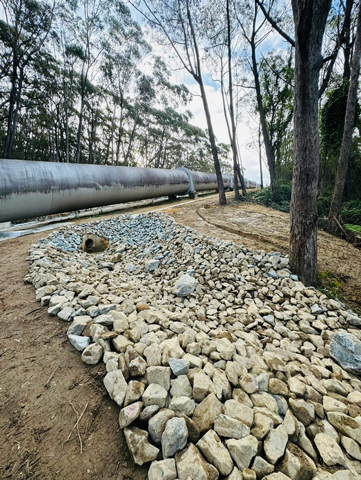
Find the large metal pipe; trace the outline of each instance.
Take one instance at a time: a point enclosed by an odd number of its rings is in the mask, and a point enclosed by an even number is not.
[[[128,167],[120,167],[46,162],[0,159],[0,222],[4,222],[113,204],[172,195],[184,195],[190,192],[192,180],[195,192],[217,189],[216,175],[202,172],[190,172],[185,169],[172,170]],[[226,189],[230,184],[229,177],[224,174],[224,182]]]

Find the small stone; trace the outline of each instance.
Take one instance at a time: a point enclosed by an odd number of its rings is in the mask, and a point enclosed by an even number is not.
[[[233,463],[230,454],[221,441],[217,434],[213,430],[209,430],[201,439],[197,444],[197,446],[208,461],[214,465],[220,473],[221,475],[225,476],[230,474],[233,469]]]
[[[168,458],[172,456],[177,452],[181,450],[185,447],[187,443],[188,433],[186,425],[184,418],[175,417],[170,419],[167,423],[164,431],[161,438],[163,458]]]
[[[174,397],[171,401],[168,408],[174,411],[176,416],[180,416],[184,415],[191,416],[193,413],[196,405],[195,404],[194,400],[190,399],[189,397],[182,396],[178,397]]]
[[[221,437],[240,439],[245,437],[250,434],[250,428],[246,425],[240,421],[226,415],[221,414],[214,423],[214,429],[218,435],[223,436]]]
[[[182,415],[183,416],[181,417],[185,419],[188,432],[188,441],[195,444],[198,442],[200,435],[199,430],[195,423],[186,415]]]
[[[148,426],[148,430],[152,440],[157,444],[161,442],[161,438],[165,428],[166,424],[169,420],[175,416],[174,411],[167,409],[163,409],[150,418]]]
[[[90,337],[78,335],[73,335],[71,334],[67,336],[70,342],[76,350],[81,351],[82,351],[87,347],[90,345]]]
[[[251,394],[257,391],[258,389],[258,384],[257,380],[255,376],[251,374],[245,374],[240,381],[240,385],[245,392],[249,394]]]
[[[223,412],[223,408],[221,403],[214,394],[210,394],[198,405],[194,411],[192,419],[198,427],[201,434],[211,429],[215,421]]]
[[[186,396],[190,398],[192,398],[192,387],[187,376],[185,375],[181,375],[176,378],[177,379],[172,379],[171,382],[171,387],[170,392],[171,396]]]
[[[106,374],[103,381],[106,389],[111,399],[112,399],[121,407],[122,407],[127,392],[128,386],[126,381],[121,370],[115,370],[110,372]]]
[[[157,405],[161,408],[165,406],[166,401],[168,394],[164,387],[160,385],[152,383],[148,386],[142,396],[143,401],[145,406],[153,405]]]
[[[288,436],[287,431],[283,425],[281,425],[275,429],[270,431],[266,438],[264,442],[264,448],[266,456],[270,463],[274,464],[283,456],[288,440]]]
[[[231,474],[226,477],[225,480],[243,480],[244,478],[241,472],[240,471],[237,467],[234,467],[234,468],[231,473]]]
[[[261,478],[261,479],[267,475],[273,472],[275,467],[260,456],[256,456],[254,460],[252,466],[252,470],[256,471],[257,478]]]
[[[291,443],[289,443],[287,447],[285,455],[279,468],[280,472],[278,472],[288,476],[284,478],[290,478],[293,480],[312,480],[316,467],[312,459],[307,456],[299,447]]]
[[[68,322],[72,320],[75,313],[75,310],[71,307],[64,307],[63,309],[59,311],[58,316],[61,320]]]
[[[242,471],[246,468],[248,468],[251,462],[253,457],[257,454],[258,448],[258,440],[254,436],[250,435],[240,440],[230,439],[225,441],[227,447],[232,457],[238,468]]]
[[[298,419],[307,427],[315,418],[315,410],[313,405],[303,400],[299,399],[297,400],[290,398],[289,402],[293,412]]]
[[[336,412],[329,412],[327,415],[329,423],[335,427],[338,432],[351,438],[357,442],[357,443],[361,444],[361,425],[354,419],[344,414]]]
[[[272,420],[269,416],[262,413],[256,413],[254,417],[254,423],[255,425],[253,429],[252,427],[251,434],[254,436],[259,440],[262,440],[270,431],[273,427],[274,425]]]
[[[214,390],[213,382],[203,371],[199,371],[201,372],[195,374],[193,381],[193,396],[196,402],[200,402],[210,393]]]
[[[348,455],[360,461],[361,461],[361,449],[359,445],[352,439],[345,436],[342,436],[341,441],[342,445],[346,451]]]
[[[156,270],[159,266],[160,262],[159,261],[155,259],[150,259],[152,260],[146,260],[145,263],[145,268],[147,272],[152,272]]]
[[[257,480],[256,472],[254,470],[246,468],[247,469],[244,469],[242,473],[243,473],[243,480]]]
[[[148,432],[143,430],[136,427],[128,427],[124,429],[124,434],[128,448],[133,458],[134,463],[141,466],[145,463],[154,461],[157,457],[160,451],[160,450],[149,443],[148,438]]]
[[[175,457],[178,476],[181,480],[193,479],[200,480],[218,480],[219,474],[216,468],[212,464],[207,463],[194,444],[190,443],[184,451],[176,453]]]
[[[175,459],[168,459],[160,461],[153,461],[149,468],[148,475],[148,480],[176,480],[177,476],[176,466],[175,463]]]
[[[128,426],[139,417],[143,404],[142,402],[136,402],[120,410],[119,417],[119,425],[121,429],[123,429]]]
[[[170,377],[171,371],[170,367],[156,366],[151,366],[146,369],[146,377],[149,385],[153,383],[156,384],[163,386],[167,392],[170,388]]]
[[[179,359],[169,358],[168,362],[173,374],[176,376],[183,375],[187,373],[189,369],[189,361],[186,359]]]
[[[145,387],[144,383],[135,380],[131,380],[128,384],[128,388],[124,403],[124,406],[127,406],[135,402],[140,399],[144,392],[145,388]]]
[[[150,405],[152,406],[145,407],[140,414],[139,419],[142,421],[147,421],[151,419],[159,410],[159,406],[155,405]]]
[[[132,342],[122,335],[118,335],[117,337],[112,339],[113,344],[116,351],[122,353],[123,353],[126,351],[127,347],[132,345]]]
[[[249,427],[252,427],[254,414],[253,409],[233,399],[226,401],[224,405],[224,414],[237,420],[243,423]]]
[[[147,362],[149,366],[160,366],[161,364],[161,349],[159,345],[155,343],[154,343],[149,346],[145,348],[144,352]]]
[[[337,400],[332,397],[326,395],[324,396],[323,397],[323,407],[326,412],[334,411],[336,412],[340,412],[346,414],[348,413],[348,407],[342,402]]]
[[[81,357],[81,359],[85,364],[92,365],[96,365],[101,360],[103,355],[103,351],[104,351],[102,346],[96,343],[92,344],[91,344],[83,350]]]
[[[345,459],[341,449],[334,439],[330,436],[324,433],[320,433],[315,436],[314,441],[317,448],[322,458],[326,465],[330,466],[338,464],[343,465],[345,464]]]

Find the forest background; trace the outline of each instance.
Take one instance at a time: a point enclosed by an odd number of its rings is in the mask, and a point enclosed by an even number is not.
[[[5,158],[162,168],[186,167],[194,170],[213,171],[218,160],[222,170],[234,172],[238,197],[238,180],[242,191],[242,158],[252,157],[256,164],[246,170],[263,185],[263,177],[269,178],[271,187],[258,195],[260,201],[284,210],[289,208],[294,162],[295,28],[291,2],[286,0],[148,0],[123,2],[116,0],[0,0],[0,148]],[[328,227],[331,231],[330,210],[343,141],[347,104],[357,51],[358,13],[360,6],[358,0],[325,0],[327,19],[322,40],[322,59],[318,84],[318,129],[320,138],[318,194],[318,210],[321,218],[329,216]],[[357,229],[361,224],[361,161],[360,106],[356,100],[351,129],[351,143],[344,175],[341,210],[336,216],[340,222]],[[212,121],[207,94],[217,92],[223,111],[223,120]],[[195,125],[191,108],[202,99],[208,128]],[[254,129],[247,142],[244,137],[245,123]],[[176,83],[182,76],[181,71],[186,84]],[[226,130],[229,141],[223,141]]]

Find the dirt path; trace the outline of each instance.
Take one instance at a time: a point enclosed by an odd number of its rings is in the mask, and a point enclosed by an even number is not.
[[[104,366],[87,367],[81,362],[79,353],[72,348],[66,338],[66,325],[48,315],[45,308],[36,303],[33,286],[22,283],[28,267],[26,259],[29,246],[48,232],[0,242],[0,429],[2,433],[0,443],[0,479],[89,480],[146,480],[147,468],[134,468],[122,435],[116,426],[118,407],[106,396],[102,383]],[[224,208],[217,206],[215,197],[163,210],[173,216],[177,222],[192,227],[205,234],[243,244],[250,248],[287,252],[288,236],[288,215],[254,205],[230,205]],[[320,233],[320,271],[330,270],[340,282],[340,289],[353,299],[356,304],[361,305],[361,252],[345,242]],[[85,412],[79,424],[79,430],[84,452],[80,453],[80,441],[75,428],[69,442],[67,439],[77,420],[75,409],[79,416],[86,407]]]

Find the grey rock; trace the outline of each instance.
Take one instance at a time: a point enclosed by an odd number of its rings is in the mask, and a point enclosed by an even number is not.
[[[150,418],[148,425],[148,430],[152,440],[157,444],[161,442],[161,438],[165,428],[166,424],[169,420],[175,416],[174,411],[167,409],[163,409]]]
[[[186,359],[178,359],[170,358],[169,357],[168,362],[173,374],[176,376],[183,375],[187,373],[189,369],[189,361]]]
[[[177,452],[181,450],[186,446],[188,437],[188,432],[184,418],[173,417],[166,424],[166,426],[161,438],[163,458],[168,458],[172,456]]]
[[[288,435],[287,431],[283,425],[281,425],[275,429],[270,431],[266,438],[264,442],[264,448],[266,456],[270,463],[274,464],[283,456],[288,440]]]
[[[81,351],[82,351],[87,347],[90,345],[90,337],[78,335],[73,335],[71,334],[67,336],[70,342],[76,350]]]
[[[331,357],[335,360],[346,370],[358,375],[361,373],[361,341],[355,336],[343,330],[336,333],[333,337],[330,344],[330,353]]]
[[[197,283],[196,279],[191,276],[187,274],[184,274],[176,283],[174,287],[173,292],[176,296],[182,297],[186,297],[190,295],[195,291]]]

